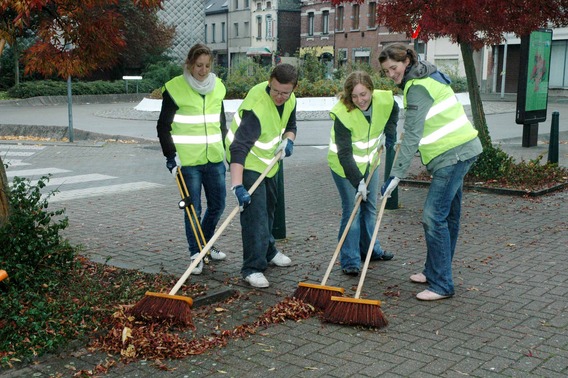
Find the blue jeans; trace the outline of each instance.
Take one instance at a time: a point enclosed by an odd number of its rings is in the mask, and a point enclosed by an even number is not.
[[[216,227],[225,209],[226,189],[225,177],[226,169],[223,161],[218,163],[207,163],[203,165],[193,166],[183,166],[181,170],[194,207],[201,224],[202,229],[206,242],[214,235]],[[188,242],[190,254],[193,255],[198,254],[200,250],[198,245],[186,211],[184,211],[184,217],[186,236]],[[201,191],[203,186],[207,207],[202,218]],[[199,232],[197,226],[195,231]],[[199,241],[203,240],[200,236]]]
[[[378,170],[376,169],[368,186],[369,194],[368,192],[367,201],[362,201],[357,213],[351,225],[340,251],[340,261],[342,269],[360,269],[361,261],[365,259],[369,248],[376,221],[379,180]],[[331,171],[333,178],[338,189],[342,204],[342,214],[338,236],[338,240],[341,238],[355,205],[355,199],[357,191],[353,186],[348,179],[342,177]],[[384,253],[377,238],[374,244],[372,258],[379,258]]]
[[[276,175],[272,178],[266,177],[257,188],[251,196],[251,203],[240,213],[240,217],[243,251],[243,265],[241,269],[241,273],[243,278],[253,273],[263,272],[268,267],[268,262],[272,260],[278,252],[275,245],[275,240],[272,234],[278,191],[276,180]],[[245,169],[243,173],[243,185],[248,191],[261,174],[257,172]]]
[[[454,295],[454,284],[452,274],[452,263],[460,227],[460,219],[463,184],[464,177],[477,157],[464,161],[459,161],[453,165],[439,169],[434,173],[424,206],[422,220],[427,248],[427,253],[425,265],[423,272],[427,279],[429,284],[428,290],[441,295]]]

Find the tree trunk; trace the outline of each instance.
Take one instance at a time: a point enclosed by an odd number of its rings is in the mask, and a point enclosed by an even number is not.
[[[464,62],[464,66],[466,74],[469,95],[474,126],[479,131],[479,137],[484,148],[492,146],[482,102],[473,58],[473,49],[469,43],[460,43],[460,48]]]
[[[7,221],[9,217],[9,204],[7,194],[9,189],[7,177],[4,164],[0,156],[0,227],[4,225]]]

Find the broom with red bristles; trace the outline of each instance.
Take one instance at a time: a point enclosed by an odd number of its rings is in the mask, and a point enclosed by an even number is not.
[[[376,241],[382,218],[388,197],[384,196],[381,201],[381,205],[369,247],[354,298],[338,296],[332,296],[323,314],[323,319],[328,322],[349,325],[365,326],[375,328],[382,328],[387,326],[388,322],[380,308],[382,301],[376,300],[360,299],[361,292],[373,251],[374,245]],[[397,158],[400,147],[399,143],[393,161],[393,165]]]
[[[185,272],[168,294],[152,292],[146,292],[144,298],[132,307],[128,312],[136,317],[154,320],[162,320],[170,322],[173,324],[179,324],[193,328],[195,328],[192,321],[191,310],[193,302],[192,298],[183,296],[175,295],[188,278],[193,270],[201,261],[231,221],[239,212],[239,206],[237,205],[196,257],[189,266]],[[272,160],[248,191],[251,196],[276,163],[279,161],[282,151],[280,151]]]
[[[357,213],[362,199],[361,195],[357,197],[354,207],[336,248],[323,278],[320,284],[316,284],[300,282],[293,295],[296,298],[310,304],[319,310],[324,310],[328,304],[332,296],[342,296],[344,292],[343,288],[332,286],[325,286],[330,275],[350,228]],[[379,163],[379,159],[383,148],[382,143],[378,152],[376,161],[372,165],[365,184],[369,185],[371,179]]]

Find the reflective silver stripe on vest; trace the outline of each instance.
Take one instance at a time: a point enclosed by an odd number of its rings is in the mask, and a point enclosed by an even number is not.
[[[430,144],[435,142],[449,134],[461,128],[469,123],[468,117],[464,113],[463,115],[427,136],[421,139],[420,146]]]
[[[219,132],[219,134],[210,135],[206,136],[200,136],[178,135],[172,135],[173,142],[176,144],[210,144],[220,142],[222,141],[222,136]]]
[[[352,143],[356,147],[361,150],[365,150],[373,146],[379,141],[380,141],[384,133],[380,133],[379,137],[373,139],[366,142],[363,141]],[[353,154],[354,161],[358,163],[363,163],[370,162],[372,157],[375,153],[377,149],[373,148],[373,152],[369,155],[360,156],[355,154]],[[338,151],[337,146],[330,137],[329,150],[337,155]]]
[[[428,113],[427,112],[426,120],[450,108],[458,103],[458,101],[455,95],[450,97],[431,107]]]
[[[220,114],[216,114],[194,115],[185,115],[175,114],[173,122],[177,123],[188,124],[202,124],[207,123],[220,122]]]

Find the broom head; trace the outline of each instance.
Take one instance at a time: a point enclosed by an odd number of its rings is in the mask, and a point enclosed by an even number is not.
[[[180,325],[186,326],[195,329],[195,327],[192,321],[191,310],[193,302],[192,298],[183,296],[151,292],[146,292],[144,298],[132,307],[129,311],[130,314],[138,318],[146,319],[154,321],[165,321]]]
[[[328,305],[325,309],[323,316],[324,320],[328,322],[346,325],[364,326],[374,328],[382,328],[387,326],[388,322],[380,309],[381,301],[377,300],[371,300],[334,296],[332,296]]]
[[[310,304],[316,308],[320,310],[324,310],[329,303],[332,296],[342,296],[344,292],[344,289],[339,287],[327,286],[300,282],[293,296],[298,299]]]

